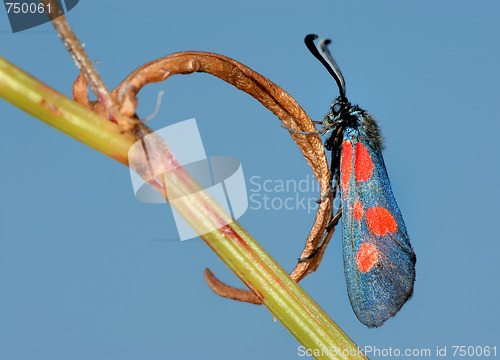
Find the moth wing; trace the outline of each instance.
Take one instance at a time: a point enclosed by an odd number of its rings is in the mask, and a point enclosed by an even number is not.
[[[357,317],[365,326],[374,327],[381,326],[385,321],[396,314],[412,294],[415,275],[416,256],[412,249],[403,219],[394,197],[381,153],[374,150],[356,129],[346,129],[342,146],[340,181],[340,190],[342,205],[343,250],[345,274],[350,302]]]

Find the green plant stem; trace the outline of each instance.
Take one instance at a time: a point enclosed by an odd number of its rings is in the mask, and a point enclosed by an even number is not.
[[[0,57],[0,91],[3,98],[21,109],[55,128],[124,164],[128,166],[127,153],[129,148],[136,140],[132,134],[121,134],[120,129],[113,123],[97,115],[63,95],[35,79]]]
[[[264,304],[273,314],[306,349],[320,350],[315,359],[367,359],[347,336],[260,246],[235,220],[228,224],[201,236],[208,245],[239,278],[262,299]],[[97,115],[33,78],[0,57],[0,96],[18,107],[68,135],[128,166],[129,162],[128,155],[129,148],[136,142],[136,137],[128,133],[122,133],[117,125]],[[217,222],[229,216],[206,192],[201,191],[192,196],[180,196],[170,203],[196,231],[202,223],[216,226]],[[194,180],[183,170],[167,173],[164,178],[172,189],[180,195],[192,193],[192,188],[197,186]],[[331,348],[339,349],[340,355],[325,351]]]

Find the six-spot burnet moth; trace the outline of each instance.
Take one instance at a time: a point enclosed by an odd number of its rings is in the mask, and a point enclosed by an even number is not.
[[[316,35],[306,35],[305,42],[310,51],[326,68],[336,81],[341,95],[333,101],[330,112],[325,115],[320,133],[331,133],[324,146],[332,152],[332,175],[335,179],[335,190],[339,188],[341,203],[344,267],[350,303],[359,320],[368,327],[377,327],[396,314],[412,294],[415,277],[415,268],[416,256],[411,246],[404,222],[392,191],[382,155],[382,139],[376,120],[357,106],[349,103],[345,94],[345,82],[337,65],[327,48],[328,40],[319,41],[319,51],[314,42]]]

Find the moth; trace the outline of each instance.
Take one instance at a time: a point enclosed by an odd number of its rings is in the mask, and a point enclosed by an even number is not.
[[[305,37],[305,44],[311,52],[325,67],[335,80],[338,86],[340,95],[334,100],[329,111],[324,117],[320,133],[330,133],[324,147],[332,153],[331,170],[335,182],[334,193],[338,189],[341,205],[344,268],[349,298],[353,309],[358,319],[368,327],[378,327],[391,317],[395,315],[412,295],[415,278],[415,270],[416,256],[412,248],[403,218],[393,193],[382,155],[383,143],[379,128],[375,119],[357,105],[351,105],[347,98],[344,78],[328,49],[329,40],[321,40],[316,48],[314,41],[318,37],[312,34]]]

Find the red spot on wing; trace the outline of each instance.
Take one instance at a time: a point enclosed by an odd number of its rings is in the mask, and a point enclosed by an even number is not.
[[[397,229],[397,225],[395,219],[387,209],[380,207],[372,207],[366,211],[366,219],[368,226],[372,233],[376,234],[381,236],[391,232],[395,232]]]
[[[356,200],[354,206],[354,215],[355,219],[360,220],[363,216],[364,209],[363,208],[359,200]]]
[[[355,168],[355,175],[357,181],[366,181],[370,179],[374,166],[369,154],[365,146],[359,142],[356,145]]]
[[[379,253],[375,245],[370,243],[362,243],[357,253],[356,259],[357,267],[361,272],[365,273],[371,270],[373,266],[377,263],[379,257]]]
[[[347,140],[344,140],[342,145],[341,162],[341,182],[344,193],[348,190],[350,177],[352,169],[352,159],[353,155],[351,142]]]

